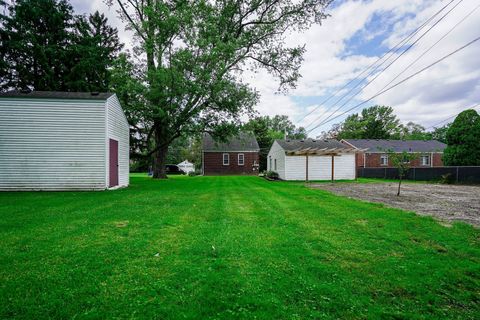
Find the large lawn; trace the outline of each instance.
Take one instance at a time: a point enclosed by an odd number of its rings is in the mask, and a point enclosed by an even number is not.
[[[163,181],[153,181],[146,177],[134,176],[128,189],[104,192],[76,192],[0,193],[0,319],[21,318],[33,319],[56,318],[94,319],[98,318],[193,319],[358,319],[366,318],[403,319],[479,319],[480,312],[480,231],[466,224],[454,224],[450,229],[431,219],[402,211],[332,195],[325,191],[309,189],[298,183],[277,182],[270,183],[256,177],[178,177]]]

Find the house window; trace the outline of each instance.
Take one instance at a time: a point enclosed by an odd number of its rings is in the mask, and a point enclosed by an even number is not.
[[[388,164],[388,155],[386,154],[382,154],[380,158],[380,165],[385,166],[389,165]]]
[[[274,159],[274,169],[276,172],[277,168],[277,159]]]
[[[428,155],[422,155],[420,159],[421,161],[421,165],[424,166],[430,166],[430,156]]]
[[[228,153],[224,153],[223,156],[223,165],[229,165],[229,155]]]
[[[239,166],[243,166],[244,164],[244,154],[240,153],[242,154],[238,154],[238,164]]]
[[[269,160],[269,170],[272,170],[272,159],[270,155]]]

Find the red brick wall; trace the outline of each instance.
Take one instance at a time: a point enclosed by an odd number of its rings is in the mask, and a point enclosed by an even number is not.
[[[238,154],[243,152],[228,152],[230,158],[229,165],[223,165],[223,152],[203,152],[204,170],[204,175],[257,175],[258,173],[259,156],[258,152],[244,152],[244,165],[238,165]],[[255,162],[258,166],[253,166]]]
[[[365,166],[368,167],[391,167],[393,166],[390,160],[388,162],[388,166],[381,166],[380,161],[381,153],[366,153]],[[431,160],[434,167],[443,166],[442,155],[444,154],[438,153],[434,153]],[[357,167],[363,167],[364,165],[363,153],[357,153]],[[416,159],[412,161],[411,167],[425,167],[420,164],[420,159]],[[432,153],[427,153],[430,155]]]

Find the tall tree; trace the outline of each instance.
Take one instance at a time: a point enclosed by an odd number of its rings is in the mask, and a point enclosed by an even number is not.
[[[425,127],[410,121],[405,125],[400,125],[400,136],[399,138],[406,140],[431,140],[432,138],[432,133],[428,132],[425,131]]]
[[[116,55],[122,47],[119,41],[116,29],[109,26],[105,17],[97,12],[88,18],[81,16],[75,16],[72,7],[67,0],[17,0],[8,6],[8,14],[0,15],[0,78],[0,89],[6,90],[13,89],[26,89],[56,91],[104,91],[108,89],[109,70]]]
[[[347,117],[338,133],[337,137],[340,139],[388,139],[399,134],[401,128],[399,119],[393,114],[393,108],[386,106],[380,106],[376,105],[362,110],[361,114],[353,114]]]
[[[67,76],[67,85],[70,90],[77,91],[98,91],[103,92],[109,90],[110,74],[110,69],[119,52],[123,47],[119,40],[117,29],[112,27],[108,24],[108,19],[97,11],[88,17],[79,16],[75,24],[75,33],[71,51],[73,55],[71,62],[73,66]]]
[[[122,16],[139,41],[137,51],[145,56],[144,80],[148,91],[147,96],[148,102],[142,112],[151,127],[154,147],[150,152],[155,156],[154,178],[165,178],[165,163],[168,147],[174,140],[183,134],[191,132],[208,131],[217,137],[232,132],[233,128],[239,125],[241,115],[251,113],[258,98],[258,94],[241,80],[241,73],[247,67],[253,69],[264,68],[279,79],[280,90],[294,87],[298,78],[304,47],[287,47],[284,37],[288,31],[308,28],[313,23],[319,23],[326,17],[324,11],[330,0],[243,1],[225,0],[166,0],[162,1],[140,0],[110,0],[118,6]]]
[[[149,121],[143,116],[143,111],[147,106],[147,101],[145,98],[145,88],[143,83],[141,70],[138,70],[137,66],[131,62],[131,59],[127,53],[121,53],[113,63],[111,70],[110,83],[109,91],[115,92],[123,108],[128,121],[130,125],[130,158],[135,168],[145,171],[152,163],[151,159],[147,156],[148,150],[152,147],[148,135],[151,131]]]
[[[449,123],[441,127],[436,128],[435,127],[432,133],[432,138],[433,140],[437,140],[444,143],[447,143],[447,140],[446,135],[451,125],[451,123]]]
[[[6,65],[2,87],[6,89],[13,88],[19,89],[54,90],[66,90],[65,75],[69,70],[67,49],[72,37],[71,31],[74,23],[72,6],[65,0],[18,0],[8,7],[9,15],[3,16],[3,29],[1,33],[3,58]]]
[[[480,165],[480,150],[479,146],[480,136],[480,116],[473,108],[462,112],[456,117],[446,133],[447,147],[444,151],[443,160],[446,166],[476,166]]]
[[[273,117],[265,116],[258,116],[249,120],[243,127],[243,129],[254,133],[260,148],[259,159],[260,171],[266,170],[267,166],[267,157],[269,150],[275,139],[282,139],[285,137],[292,139],[305,139],[307,136],[304,127],[297,127],[289,120],[288,116],[282,115],[277,115]]]

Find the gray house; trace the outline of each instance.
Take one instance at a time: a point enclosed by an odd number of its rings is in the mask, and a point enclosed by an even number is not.
[[[34,91],[29,93],[19,92],[0,93],[0,190],[99,190],[127,186],[129,182],[129,126],[116,95],[111,93],[46,92]]]

